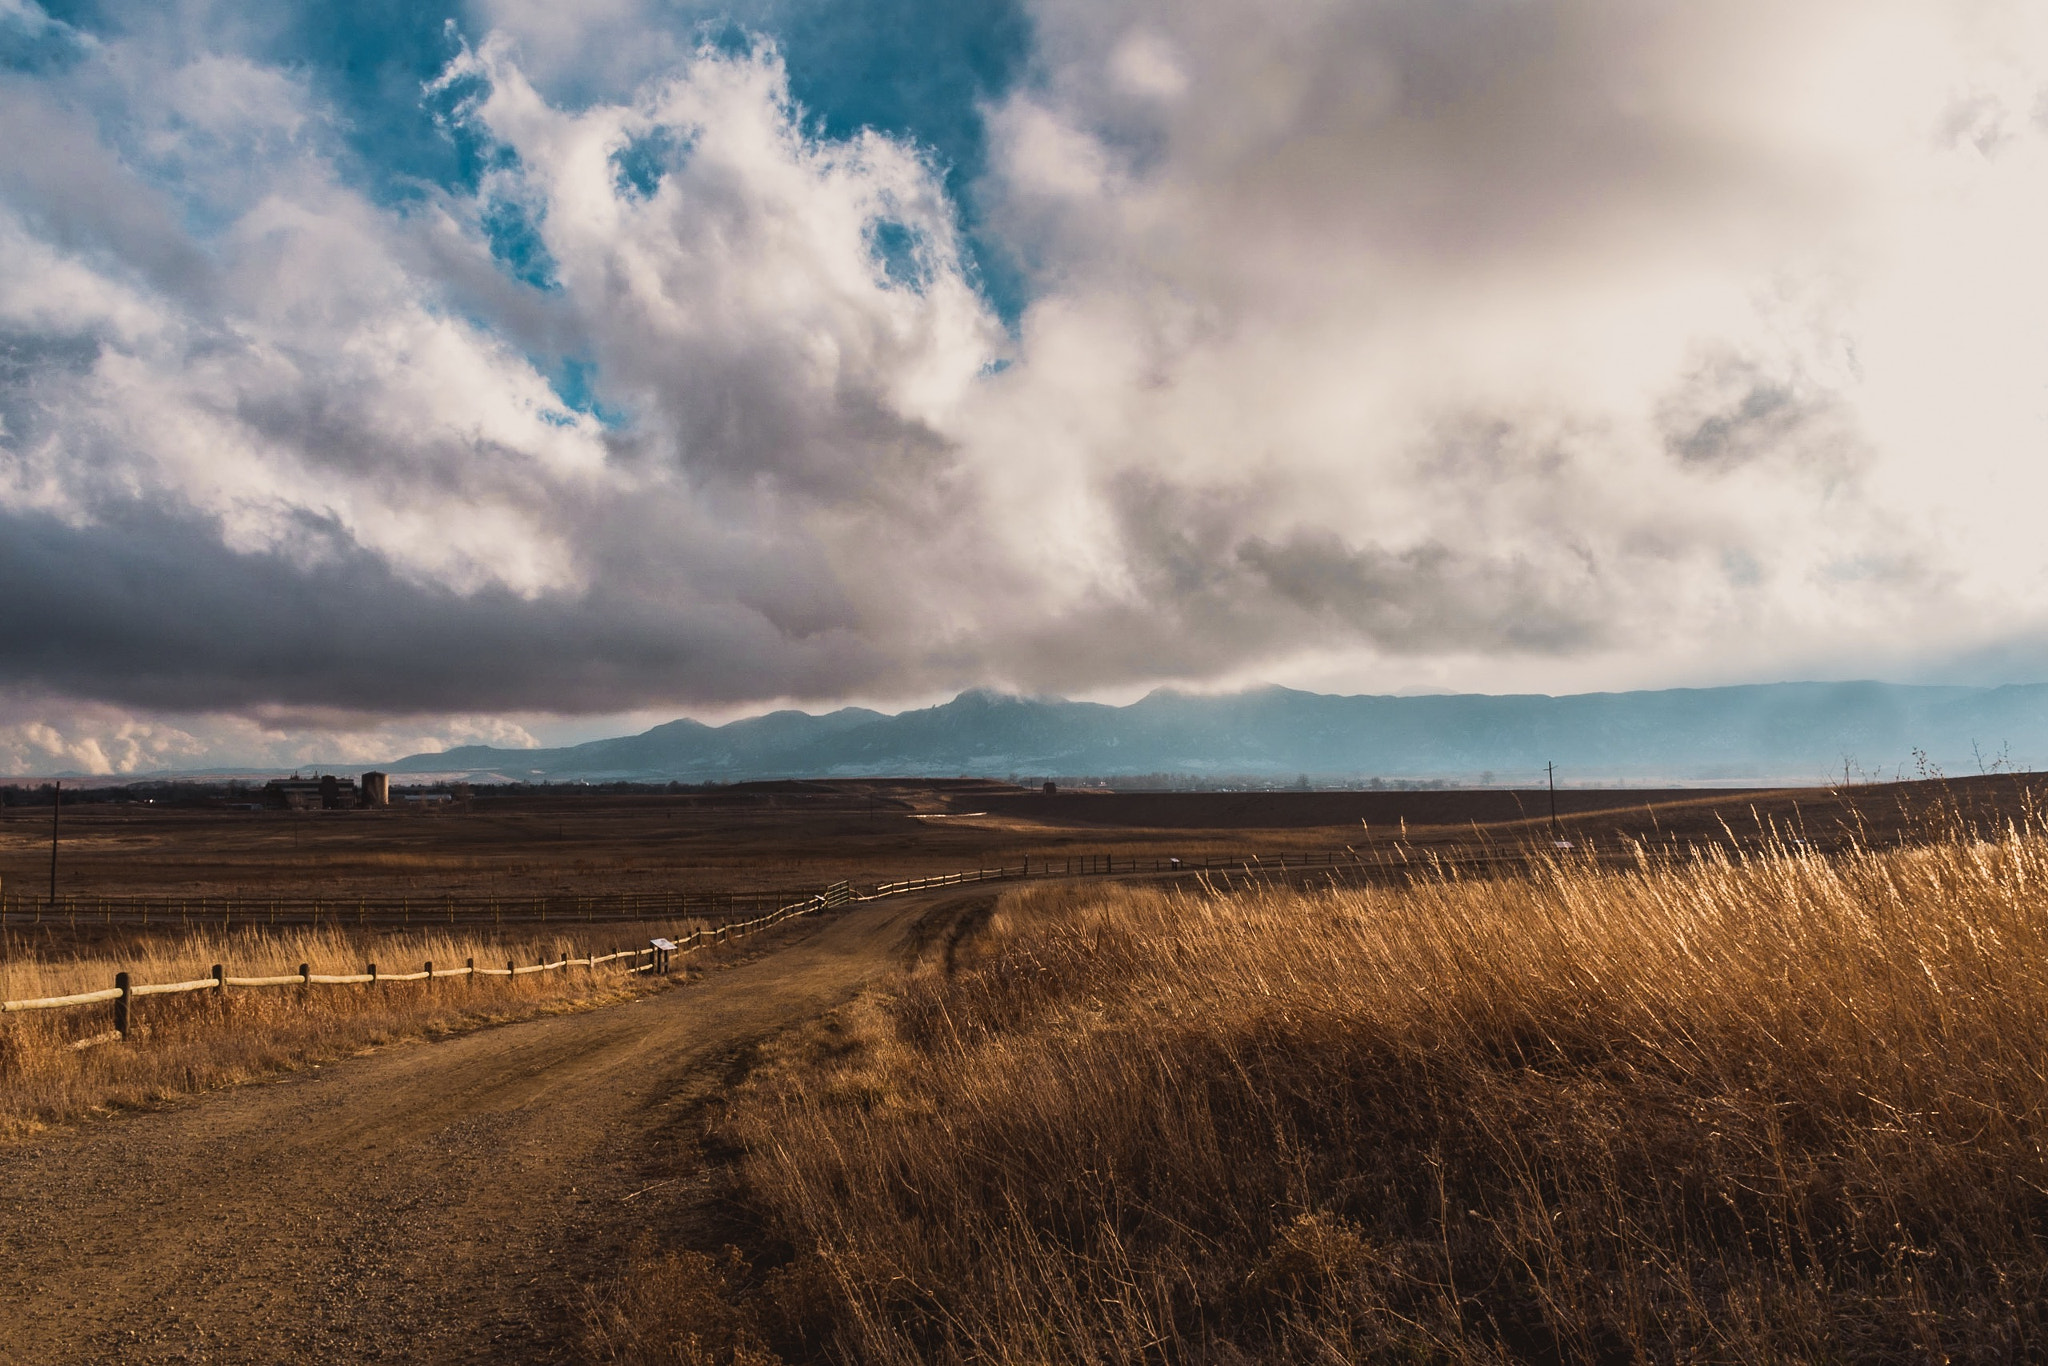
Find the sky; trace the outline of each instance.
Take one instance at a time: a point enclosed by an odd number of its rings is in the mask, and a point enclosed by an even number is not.
[[[689,715],[932,702],[970,685],[1122,701],[1154,687],[1554,693],[1836,677],[1999,684],[2048,680],[2048,13],[2038,0],[1298,0],[1282,7],[1210,0],[809,0],[255,4],[250,0],[0,1],[0,773],[361,762],[462,742],[559,743]]]

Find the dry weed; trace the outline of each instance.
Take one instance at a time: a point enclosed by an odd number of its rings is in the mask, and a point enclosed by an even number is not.
[[[804,1264],[822,1267],[834,1286],[831,1358],[866,1362],[1819,1361],[2017,1360],[2048,1352],[2048,834],[2034,829],[1826,859],[1784,846],[1744,862],[1717,856],[1617,873],[1557,864],[1516,880],[1229,896],[1041,886],[1012,892],[951,973],[929,965],[842,1015],[826,1036],[761,1074],[730,1115],[751,1195]]]
[[[741,1305],[738,1283],[747,1267],[737,1251],[729,1248],[721,1261],[688,1249],[661,1251],[644,1235],[628,1252],[625,1272],[610,1286],[587,1297],[584,1350],[589,1359],[626,1366],[781,1366],[782,1359],[767,1349],[753,1313]]]

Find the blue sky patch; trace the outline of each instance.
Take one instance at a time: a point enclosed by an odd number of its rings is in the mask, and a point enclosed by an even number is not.
[[[1027,283],[1017,260],[987,233],[974,188],[987,168],[987,140],[979,105],[1000,97],[1024,77],[1033,31],[1022,0],[878,0],[858,6],[802,0],[769,8],[759,21],[784,53],[793,95],[826,138],[846,138],[865,128],[912,140],[935,153],[949,195],[961,214],[967,270],[1000,316],[1013,327],[1026,302]]]
[[[486,203],[478,222],[489,243],[492,256],[513,278],[539,289],[557,289],[556,264],[542,237],[537,220],[527,207],[510,198],[496,197]]]
[[[631,140],[611,157],[615,188],[620,195],[646,199],[656,194],[664,175],[677,168],[695,140],[667,127],[659,127]]]
[[[51,72],[69,67],[82,57],[87,49],[79,34],[68,25],[30,7],[16,14],[0,9],[0,69],[29,73]]]
[[[877,220],[867,228],[868,247],[887,280],[896,287],[922,292],[930,281],[923,257],[924,238],[922,234],[900,222],[892,220]]]
[[[1027,301],[1025,273],[985,228],[974,187],[987,168],[986,133],[979,110],[1025,77],[1033,28],[1022,0],[874,0],[855,7],[831,0],[738,0],[718,7],[682,4],[649,8],[648,21],[669,28],[686,49],[706,45],[735,54],[752,51],[758,36],[772,39],[785,60],[793,98],[804,108],[809,133],[837,140],[868,128],[913,142],[932,153],[964,228],[963,265],[1001,316],[1013,324]],[[490,31],[489,15],[471,5],[390,0],[311,0],[203,9],[195,15],[172,13],[150,0],[51,0],[50,16],[89,35],[160,31],[166,43],[196,43],[298,71],[335,115],[345,178],[385,207],[412,203],[435,190],[471,196],[504,154],[460,110],[481,89],[473,76],[436,85],[451,60]],[[492,208],[489,227],[494,254],[524,280],[543,279],[542,255],[515,210]],[[658,183],[670,149],[653,143],[628,149],[619,160],[620,184],[644,195]],[[16,44],[18,61],[52,60],[40,46]],[[893,280],[906,258],[885,250],[884,262]],[[584,98],[623,99],[630,90],[592,90]]]
[[[316,0],[274,6],[270,28],[250,55],[306,71],[316,93],[338,111],[346,141],[355,158],[356,180],[380,203],[410,201],[429,187],[472,193],[494,154],[487,141],[450,114],[460,101],[475,94],[475,81],[458,80],[430,95],[427,89],[460,52],[466,25],[460,9],[394,0]]]
[[[575,413],[587,414],[609,429],[617,430],[628,425],[630,413],[602,402],[596,391],[597,366],[589,357],[566,357],[559,362],[550,376],[551,385],[566,408]],[[557,425],[572,425],[572,420]]]

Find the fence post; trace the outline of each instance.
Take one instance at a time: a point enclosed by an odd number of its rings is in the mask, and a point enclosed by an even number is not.
[[[377,985],[378,970],[376,963],[372,962],[367,965],[367,974],[371,979],[371,985]]]
[[[426,980],[427,987],[430,991],[434,982],[433,971],[433,964],[431,960],[426,960],[424,964],[424,969],[427,975]]]
[[[215,989],[224,1000],[227,988],[224,965],[219,963],[212,965],[211,972],[215,985]]]
[[[298,972],[301,978],[302,994],[302,999],[309,993],[310,985],[310,963],[301,963],[298,968]]]
[[[476,983],[476,961],[473,956],[466,959],[466,967],[468,975],[468,986],[473,989]]]
[[[131,996],[130,976],[125,970],[115,974],[114,985],[122,994],[114,1000],[114,1028],[124,1041],[129,1037]]]

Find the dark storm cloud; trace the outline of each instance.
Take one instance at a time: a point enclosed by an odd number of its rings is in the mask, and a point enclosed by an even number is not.
[[[217,528],[135,507],[106,513],[90,528],[72,528],[46,517],[9,517],[0,528],[0,685],[180,712],[235,711],[279,703],[340,709],[469,712],[536,709],[609,709],[671,697],[680,683],[704,699],[746,700],[764,675],[823,690],[887,675],[895,667],[854,631],[782,632],[756,612],[607,583],[589,594],[528,601],[498,589],[462,594],[400,581],[379,558],[348,548],[346,535],[326,529],[339,554],[311,568],[277,555],[238,555],[222,548]]]
[[[1543,569],[1529,563],[1484,561],[1432,543],[1399,550],[1348,546],[1332,534],[1303,532],[1277,544],[1254,538],[1239,545],[1238,559],[1270,593],[1329,624],[1394,651],[1422,653],[1450,648],[1503,648],[1559,653],[1603,643],[1605,604],[1589,593],[1562,602]]]
[[[1369,644],[1391,655],[1426,656],[1448,650],[1506,648],[1556,656],[1605,644],[1615,598],[1596,566],[1573,554],[1546,562],[1476,553],[1433,542],[1396,547],[1351,544],[1330,531],[1298,531],[1274,537],[1255,528],[1272,520],[1270,500],[1245,486],[1195,491],[1157,479],[1129,477],[1115,489],[1119,558],[1133,582],[1127,595],[1079,605],[1044,635],[1022,637],[998,663],[1007,675],[1033,687],[1058,688],[1062,670],[1084,669],[1090,676],[1134,683],[1165,676],[1203,677],[1320,634]]]
[[[1758,458],[1845,462],[1855,454],[1849,434],[1842,430],[1840,404],[1796,375],[1774,374],[1758,363],[1738,357],[1724,357],[1700,367],[1659,404],[1658,417],[1668,448],[1682,463],[1723,470]]]

